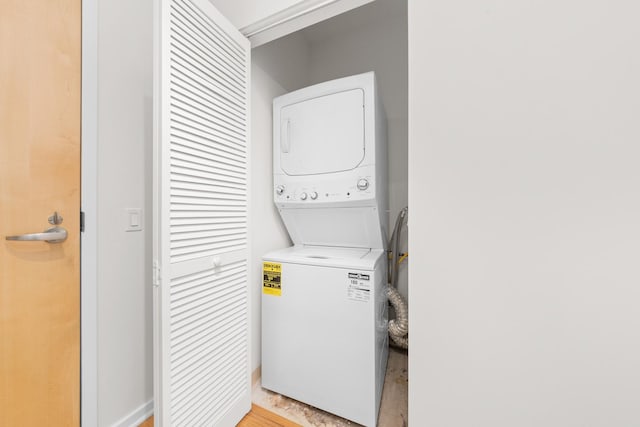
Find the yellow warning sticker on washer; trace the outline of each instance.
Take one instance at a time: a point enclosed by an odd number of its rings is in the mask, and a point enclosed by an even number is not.
[[[280,263],[267,262],[263,262],[263,293],[268,295],[281,296],[281,283],[282,269]]]

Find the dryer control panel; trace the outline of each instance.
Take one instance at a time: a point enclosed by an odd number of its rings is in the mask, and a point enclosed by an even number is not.
[[[283,179],[276,177],[274,181],[274,201],[278,206],[293,204],[318,204],[337,203],[355,201],[375,200],[376,194],[376,177],[372,174],[367,174],[365,170],[358,174],[352,174],[349,180],[335,179],[322,180],[318,179],[297,179],[290,177]]]

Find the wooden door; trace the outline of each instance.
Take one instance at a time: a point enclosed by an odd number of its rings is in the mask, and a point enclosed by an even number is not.
[[[79,256],[80,168],[81,0],[0,0],[0,426],[79,426],[80,412],[80,289]],[[48,218],[55,210],[63,219],[61,226],[68,231],[68,238],[59,244],[40,241],[8,241],[5,236],[41,232],[49,227]]]
[[[207,0],[158,0],[156,4],[157,31],[156,35],[155,126],[154,256],[155,274],[155,425],[160,426],[235,426],[250,409],[250,379],[248,263],[248,223],[249,97],[250,44]]]

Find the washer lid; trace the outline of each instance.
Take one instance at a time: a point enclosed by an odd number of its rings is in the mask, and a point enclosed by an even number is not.
[[[373,270],[377,261],[385,252],[380,249],[358,248],[328,247],[317,246],[295,246],[271,252],[263,256],[263,260],[278,262],[332,267],[341,268],[352,268],[364,270]]]
[[[351,170],[359,166],[365,155],[364,120],[364,91],[359,88],[330,94],[283,106],[280,112],[280,123],[275,125],[280,126],[279,150],[281,170],[288,175],[305,175],[331,173]]]

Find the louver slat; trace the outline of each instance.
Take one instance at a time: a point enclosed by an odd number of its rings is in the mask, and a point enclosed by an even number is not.
[[[207,0],[160,0],[162,4],[162,77],[163,86],[161,153],[163,175],[160,222],[164,224],[160,250],[166,276],[162,280],[162,378],[161,407],[157,419],[165,426],[219,425],[224,427],[235,425],[250,405],[249,358],[248,268],[248,107],[249,43],[226,23]]]

